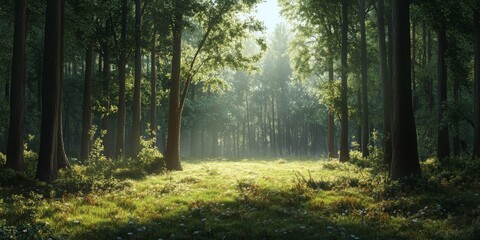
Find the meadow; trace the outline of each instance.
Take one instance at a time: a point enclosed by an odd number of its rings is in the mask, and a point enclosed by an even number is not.
[[[272,159],[268,160],[248,159],[231,160],[223,159],[201,159],[183,161],[184,171],[149,174],[141,171],[132,160],[114,161],[106,160],[102,163],[85,165],[75,163],[70,171],[62,171],[57,181],[52,184],[39,183],[20,176],[14,176],[9,180],[4,169],[0,194],[0,238],[11,239],[480,239],[480,185],[478,179],[478,164],[471,166],[452,166],[449,171],[439,167],[438,163],[432,159],[422,163],[423,178],[415,183],[390,181],[385,172],[364,162],[340,163],[336,160],[290,159]]]

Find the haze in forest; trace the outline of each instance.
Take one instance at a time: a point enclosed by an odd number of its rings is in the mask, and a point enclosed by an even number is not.
[[[0,239],[352,239],[480,239],[480,2],[476,0],[373,0],[100,0],[9,0],[0,5],[0,137]]]

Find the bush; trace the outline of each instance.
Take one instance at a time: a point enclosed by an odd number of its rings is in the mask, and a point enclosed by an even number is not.
[[[141,140],[141,144],[142,148],[140,152],[137,157],[143,169],[149,173],[154,173],[159,171],[163,169],[164,167],[163,155],[162,154],[155,145],[156,141],[156,140],[155,136],[150,139],[146,139],[142,137]]]

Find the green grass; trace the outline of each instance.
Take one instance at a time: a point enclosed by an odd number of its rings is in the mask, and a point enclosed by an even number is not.
[[[138,178],[115,179],[105,187],[96,187],[78,192],[41,185],[33,189],[24,187],[3,187],[2,192],[4,211],[13,215],[24,213],[23,221],[15,222],[5,218],[3,225],[16,224],[19,229],[28,224],[46,224],[45,230],[39,230],[37,236],[67,239],[480,239],[480,189],[475,181],[465,187],[457,187],[451,179],[440,179],[427,177],[413,188],[394,182],[386,182],[384,174],[374,174],[368,169],[364,169],[351,164],[341,164],[334,161],[292,160],[246,160],[189,160],[183,162],[184,171],[165,173]],[[86,174],[79,165],[74,170]],[[17,238],[22,238],[21,230]],[[12,195],[21,199],[12,199]]]

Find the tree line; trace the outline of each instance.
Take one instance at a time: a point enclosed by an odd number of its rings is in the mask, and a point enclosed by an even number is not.
[[[182,170],[180,156],[202,157],[297,156],[309,155],[337,157],[343,162],[349,161],[351,148],[356,148],[367,158],[373,146],[382,148],[383,163],[390,165],[390,176],[395,179],[421,175],[419,159],[429,157],[434,151],[441,161],[451,156],[467,155],[480,157],[480,114],[478,61],[479,27],[479,4],[473,0],[464,0],[454,3],[444,0],[412,1],[318,1],[310,0],[280,1],[282,12],[289,20],[291,28],[281,25],[269,37],[269,49],[262,33],[263,25],[250,15],[259,0],[213,1],[110,0],[106,1],[50,0],[39,2],[21,0],[7,3],[0,11],[5,32],[2,64],[5,102],[0,110],[6,118],[0,120],[6,127],[0,128],[7,156],[7,167],[22,172],[24,168],[24,150],[26,133],[38,136],[30,143],[39,149],[36,178],[49,182],[55,180],[58,169],[69,167],[69,156],[77,156],[82,161],[88,161],[93,138],[102,138],[103,152],[109,158],[135,157],[141,149],[141,138],[153,138],[164,154],[167,170]],[[377,130],[382,141],[374,140]],[[9,29],[9,22],[14,23],[14,29]]]

